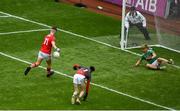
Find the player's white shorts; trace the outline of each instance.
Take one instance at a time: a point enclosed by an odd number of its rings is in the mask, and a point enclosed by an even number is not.
[[[49,54],[44,53],[40,51],[39,50],[38,57],[38,58],[45,59],[45,60],[49,60],[51,57],[51,55]]]
[[[76,84],[83,85],[85,82],[85,76],[79,74],[75,74],[73,78],[73,83]]]
[[[152,65],[157,66],[159,65],[157,58],[152,64]]]

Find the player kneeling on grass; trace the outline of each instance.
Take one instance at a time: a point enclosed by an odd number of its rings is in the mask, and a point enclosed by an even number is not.
[[[171,59],[168,60],[164,58],[157,57],[156,53],[151,49],[153,48],[149,48],[147,44],[146,44],[142,46],[143,55],[142,56],[136,63],[135,66],[137,66],[143,61],[141,60],[146,60],[148,63],[146,65],[147,68],[152,69],[158,70],[160,69],[164,69],[167,67],[165,66],[161,66],[162,64],[166,64],[166,63],[170,64],[174,64],[173,60]]]
[[[46,36],[45,37],[43,42],[41,46],[41,48],[39,52],[37,61],[34,63],[33,63],[28,67],[26,69],[24,73],[26,75],[27,75],[29,71],[33,68],[38,67],[45,58],[47,65],[47,77],[49,77],[54,74],[54,71],[51,71],[51,51],[52,47],[58,52],[60,52],[60,49],[56,47],[58,46],[55,45],[55,33],[57,32],[57,28],[56,27],[52,27],[50,32],[51,33]]]
[[[86,100],[86,99],[88,95],[89,88],[91,79],[91,73],[95,71],[95,67],[93,66],[91,66],[88,68],[83,67],[77,64],[73,66],[73,69],[76,70],[77,70],[77,71],[73,78],[74,90],[71,101],[72,104],[78,103],[76,104],[81,104],[80,99]],[[86,92],[85,94],[85,90],[86,88]]]

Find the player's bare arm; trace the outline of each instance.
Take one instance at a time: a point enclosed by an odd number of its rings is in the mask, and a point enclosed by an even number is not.
[[[140,59],[136,62],[135,66],[139,66],[142,60]]]
[[[158,56],[156,54],[154,51],[152,54],[152,56],[147,57],[146,60],[150,60]]]
[[[60,52],[60,50],[56,45],[55,41],[53,41],[51,42],[53,47],[56,51]]]
[[[153,54],[152,58],[158,57],[157,56],[155,52],[153,52],[152,56]]]

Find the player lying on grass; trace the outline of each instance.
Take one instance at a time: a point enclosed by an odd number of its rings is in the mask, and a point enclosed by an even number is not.
[[[77,64],[72,67],[74,68],[72,69],[77,70],[76,73],[73,78],[74,90],[71,101],[72,104],[78,103],[76,104],[81,104],[80,99],[86,100],[86,99],[88,95],[89,89],[91,78],[91,73],[95,71],[95,67],[93,66],[88,67],[90,68],[83,67]],[[85,92],[86,90],[86,94]]]
[[[37,61],[34,63],[33,63],[28,67],[26,69],[24,73],[26,75],[27,75],[29,71],[33,68],[38,67],[45,58],[47,65],[47,77],[49,77],[54,74],[54,71],[51,71],[51,52],[52,46],[56,51],[60,52],[60,49],[56,47],[58,46],[55,45],[55,33],[57,32],[57,28],[56,27],[52,27],[50,31],[50,34],[46,35],[43,42],[41,46],[41,48],[39,52]]]
[[[143,61],[141,60],[145,60],[149,63],[146,64],[146,67],[150,69],[154,69],[157,70],[166,68],[166,66],[160,66],[163,64],[174,64],[173,60],[172,59],[168,60],[164,58],[157,57],[156,53],[151,49],[153,48],[149,48],[147,44],[146,44],[142,46],[143,55],[142,56],[136,63],[135,66],[137,66]]]

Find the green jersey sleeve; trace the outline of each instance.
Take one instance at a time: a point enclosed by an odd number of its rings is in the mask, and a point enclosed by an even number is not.
[[[152,54],[155,52],[151,49],[148,50],[148,51],[141,56],[141,60],[146,60],[147,57],[152,56]]]

